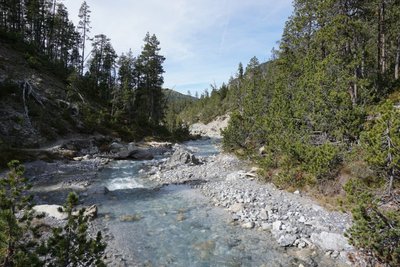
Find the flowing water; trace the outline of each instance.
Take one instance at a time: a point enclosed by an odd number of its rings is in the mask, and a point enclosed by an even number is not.
[[[200,192],[185,185],[176,185],[166,186],[156,190],[151,189],[152,185],[139,171],[144,167],[155,163],[150,161],[115,161],[105,168],[100,175],[100,181],[112,191],[103,199],[99,211],[104,224],[113,238],[111,242],[120,257],[126,261],[126,265],[161,266],[262,266],[299,266],[298,260],[290,255],[282,248],[278,246],[269,233],[243,229],[239,226],[232,225],[229,219],[229,214],[222,209],[213,207],[210,203]],[[199,156],[211,156],[217,154],[218,150],[212,142],[202,140],[185,144]]]

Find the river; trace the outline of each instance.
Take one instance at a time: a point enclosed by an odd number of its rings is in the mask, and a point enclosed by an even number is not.
[[[230,214],[225,210],[212,204],[209,198],[205,197],[199,190],[186,185],[171,185],[160,187],[146,177],[148,170],[167,159],[161,156],[153,160],[147,161],[133,161],[129,160],[113,161],[105,166],[96,177],[91,187],[98,188],[107,187],[110,191],[106,194],[99,194],[83,193],[85,205],[95,203],[99,209],[98,217],[92,226],[102,230],[108,244],[107,255],[110,266],[297,266],[333,266],[332,262],[324,260],[322,256],[310,250],[300,250],[296,248],[285,248],[278,245],[269,231],[262,231],[254,229],[244,229],[233,222]],[[219,153],[218,149],[212,140],[199,140],[184,144],[189,148],[199,157],[211,157]],[[49,190],[39,190],[38,195],[48,195],[40,201],[45,202],[57,199],[57,203],[61,199],[58,193],[49,194]],[[68,170],[59,174],[64,177],[69,175]],[[72,175],[76,175],[76,171],[71,170]]]

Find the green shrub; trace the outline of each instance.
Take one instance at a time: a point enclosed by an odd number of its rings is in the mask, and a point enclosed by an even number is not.
[[[319,178],[326,176],[332,172],[334,168],[340,163],[339,154],[340,150],[337,146],[327,143],[319,146],[310,146],[305,149],[303,153],[305,153],[305,161],[303,165],[304,170],[314,175]]]
[[[358,248],[362,248],[366,253],[371,255],[392,266],[399,266],[400,262],[400,215],[398,211],[383,209],[379,206],[379,201],[373,196],[375,195],[362,181],[353,179],[348,182],[345,186],[345,190],[347,194],[347,202],[353,207],[352,211],[353,219],[353,225],[346,233],[350,243]]]
[[[23,177],[24,171],[24,167],[17,161],[12,161],[8,163],[9,171],[6,177],[0,177],[0,266],[5,266],[9,267],[18,266],[43,266],[34,250],[37,245],[33,240],[27,239],[26,236],[34,234],[34,228],[32,228],[30,223],[33,218],[33,214],[31,210],[32,205],[31,201],[32,197],[25,192],[30,188],[26,178]]]
[[[39,252],[42,256],[46,256],[48,266],[105,266],[105,265],[102,259],[106,245],[102,240],[101,232],[98,232],[96,238],[88,238],[88,227],[87,223],[88,219],[84,214],[84,209],[79,210],[78,214],[74,214],[74,210],[78,202],[78,196],[74,193],[70,193],[64,206],[64,210],[62,211],[68,213],[67,224],[63,227],[53,229],[53,235],[40,247]]]

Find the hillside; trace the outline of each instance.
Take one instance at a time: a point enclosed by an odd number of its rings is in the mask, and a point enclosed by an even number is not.
[[[0,110],[1,115],[0,120],[0,144],[12,147],[36,147],[48,141],[54,140],[68,134],[82,131],[86,128],[82,121],[81,113],[79,108],[81,103],[86,101],[83,97],[79,102],[71,100],[71,89],[66,82],[46,70],[37,63],[33,62],[35,58],[13,49],[12,44],[0,41]]]
[[[23,52],[30,47],[20,42],[16,49],[12,41],[5,39],[0,41],[0,147],[4,164],[9,158],[4,151],[9,149],[28,148],[36,148],[51,142],[67,136],[99,132],[129,139],[135,136],[123,136],[118,127],[113,127],[110,121],[102,125],[95,123],[92,119],[103,110],[107,108],[105,104],[96,101],[84,91],[81,84],[71,82],[68,77],[55,73],[47,59],[40,56],[34,52]],[[165,106],[178,105],[184,105],[197,99],[169,89],[163,89]],[[146,134],[144,130],[136,136],[142,136]]]

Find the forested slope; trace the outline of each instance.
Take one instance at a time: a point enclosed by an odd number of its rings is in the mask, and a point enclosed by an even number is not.
[[[188,131],[177,118],[175,109],[194,99],[178,93],[163,89],[163,63],[165,59],[160,53],[160,43],[155,35],[146,34],[142,51],[136,56],[130,51],[117,55],[109,38],[103,34],[91,34],[90,7],[83,1],[79,14],[79,24],[75,26],[69,18],[67,9],[64,4],[57,1],[20,1],[1,1],[0,7],[0,145],[2,164],[13,155],[6,155],[5,151],[11,148],[33,148],[67,135],[80,133],[91,134],[96,132],[121,138],[127,140],[136,140],[149,136],[166,139],[183,139],[188,137]]]
[[[225,149],[251,158],[261,166],[263,177],[282,188],[307,188],[311,192],[341,199],[335,206],[353,210],[355,225],[350,232],[353,243],[394,266],[400,263],[399,173],[400,161],[400,82],[399,78],[400,44],[400,2],[396,0],[350,1],[330,0],[326,1],[298,0],[294,2],[294,12],[286,23],[282,39],[268,64],[261,68],[257,59],[253,58],[244,70],[240,63],[237,75],[218,91],[214,90],[210,96],[205,95],[195,106],[188,107],[182,114],[192,120],[201,119],[206,121],[221,112],[232,112],[228,128],[224,132],[223,144]]]

